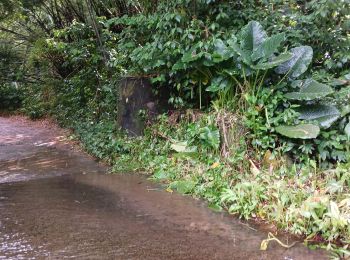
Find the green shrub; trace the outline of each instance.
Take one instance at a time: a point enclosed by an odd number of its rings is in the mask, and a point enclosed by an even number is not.
[[[21,105],[24,98],[23,92],[22,88],[15,83],[11,84],[6,84],[0,85],[0,110],[10,110],[10,111],[18,109]]]

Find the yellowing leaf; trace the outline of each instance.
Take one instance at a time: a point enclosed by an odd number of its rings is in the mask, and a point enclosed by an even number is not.
[[[254,163],[250,160],[249,160],[251,165],[250,169],[251,173],[255,176],[259,175],[261,172]]]
[[[269,241],[270,240],[266,239],[262,241],[260,246],[260,250],[265,251],[266,251],[268,246]]]
[[[216,162],[212,164],[210,168],[213,169],[217,168],[220,164],[218,163],[220,162]]]

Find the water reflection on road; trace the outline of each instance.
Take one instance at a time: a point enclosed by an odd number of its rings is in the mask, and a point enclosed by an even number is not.
[[[291,249],[287,250],[273,243],[266,252],[259,250],[260,243],[266,236],[266,232],[255,231],[229,215],[210,212],[203,202],[176,194],[167,193],[159,186],[147,181],[145,177],[134,175],[106,175],[106,167],[98,164],[94,160],[80,152],[71,150],[62,140],[60,133],[55,130],[47,128],[39,128],[34,124],[7,118],[0,118],[0,259],[61,259],[65,258],[88,259],[327,259],[322,251],[312,251],[299,244]]]

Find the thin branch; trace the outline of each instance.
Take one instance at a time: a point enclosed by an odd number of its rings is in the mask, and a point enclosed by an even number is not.
[[[0,27],[0,31],[4,31],[5,32],[10,33],[19,37],[23,40],[29,41],[30,39],[30,37],[19,33],[14,31],[13,30],[2,27]]]

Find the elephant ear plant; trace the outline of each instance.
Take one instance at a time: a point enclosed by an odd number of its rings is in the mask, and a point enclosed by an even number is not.
[[[239,108],[247,109],[247,102],[254,106],[257,99],[263,86],[270,88],[272,94],[276,88],[286,84],[285,82],[298,77],[304,73],[307,69],[312,60],[313,51],[311,47],[307,46],[302,46],[290,49],[283,48],[282,44],[285,40],[285,33],[279,33],[269,37],[260,24],[255,21],[251,21],[239,31],[237,35],[234,35],[225,42],[218,38],[214,43],[212,58],[212,62],[216,64],[211,83],[206,89],[207,91],[218,94],[219,98],[226,97],[220,104],[224,106],[233,94]]]
[[[313,49],[309,46],[301,46],[289,49],[282,46],[285,36],[283,32],[269,37],[258,22],[252,20],[236,34],[226,41],[219,39],[213,40],[213,50],[211,55],[205,55],[210,58],[212,75],[210,83],[206,90],[218,97],[214,105],[228,108],[230,101],[235,105],[234,109],[240,110],[244,114],[251,108],[259,107],[263,93],[271,96],[283,93],[284,100],[291,104],[288,109],[292,108],[298,117],[285,121],[284,125],[267,123],[271,133],[275,131],[279,134],[294,139],[317,139],[323,129],[334,127],[335,123],[339,122],[338,130],[350,137],[350,125],[348,116],[350,112],[349,100],[350,94],[350,87],[345,87],[336,89],[326,84],[318,82],[311,78],[299,79],[307,70],[313,58]],[[255,121],[254,116],[250,120]],[[349,82],[345,80],[345,85]]]
[[[292,126],[283,126],[276,127],[276,131],[281,134],[290,138],[307,139],[312,139],[317,138],[321,131],[321,129],[330,129],[337,121],[341,121],[339,127],[350,139],[350,125],[348,115],[350,112],[349,104],[350,92],[350,87],[345,87],[336,92],[330,85],[323,84],[309,78],[309,79],[293,81],[290,86],[296,87],[297,91],[288,92],[284,96],[292,102],[294,102],[299,105],[297,112],[299,112],[299,123]]]

